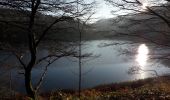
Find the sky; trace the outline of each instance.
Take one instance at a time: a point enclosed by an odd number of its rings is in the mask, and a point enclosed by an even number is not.
[[[96,12],[93,16],[100,19],[103,18],[112,18],[113,16],[111,13],[111,12],[114,8],[111,6],[107,4],[106,3],[104,0],[96,0],[98,4],[96,10]]]
[[[122,15],[129,13],[129,12],[132,13],[131,11],[124,11],[122,10],[113,15],[111,12],[111,11],[115,11],[119,9],[115,7],[114,8],[111,4],[110,6],[109,3],[104,1],[105,0],[95,0],[97,3],[97,7],[95,9],[95,13],[91,18],[92,20],[91,21],[92,23],[97,21],[101,19],[103,19],[112,18],[118,16],[115,14]],[[151,6],[156,5],[161,3],[165,3],[165,1],[163,0],[138,0],[144,4],[145,5],[141,6],[141,9],[145,10],[145,6],[149,6],[153,5]],[[84,0],[87,2],[91,2],[94,0]],[[119,2],[123,0],[115,0],[115,2]],[[127,0],[129,1],[131,0]]]
[[[109,5],[103,0],[95,0],[97,3],[97,5],[95,9],[95,12],[91,18],[90,22],[92,23],[97,21],[101,19],[113,18],[114,16],[115,15],[111,14],[111,11],[116,8],[113,8],[113,6]],[[86,2],[90,2],[93,0],[86,0]]]
[[[95,1],[99,4],[98,5],[96,9],[96,12],[93,16],[93,18],[101,19],[108,18],[112,18],[116,16],[112,14],[111,15],[111,11],[116,9],[117,8],[110,5],[103,0],[97,0]],[[148,3],[146,4],[150,5],[154,3],[166,2],[163,0],[139,0],[139,1],[144,3],[144,4]],[[120,13],[120,16],[122,12],[123,14],[123,11],[118,12]],[[122,0],[116,0],[114,1],[118,1],[118,2]],[[90,0],[85,0],[88,1],[92,1]]]

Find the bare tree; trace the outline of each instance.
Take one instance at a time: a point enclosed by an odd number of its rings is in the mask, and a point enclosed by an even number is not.
[[[127,19],[126,20],[126,22],[124,22],[124,25],[120,26],[119,26],[122,30],[124,29],[127,31],[126,34],[122,34],[122,35],[126,35],[128,33],[132,33],[128,35],[139,37],[145,39],[156,44],[167,46],[169,45],[166,43],[160,43],[160,39],[156,40],[155,37],[153,41],[151,38],[149,38],[147,39],[148,35],[147,37],[142,37],[142,34],[137,34],[138,32],[142,33],[146,32],[144,33],[154,32],[161,33],[162,36],[164,36],[162,40],[166,41],[168,37],[167,37],[169,29],[169,17],[168,12],[169,6],[169,2],[166,3],[162,1],[158,2],[157,1],[149,3],[149,0],[148,1],[147,6],[145,3],[138,0],[118,0],[120,1],[105,0],[114,6],[118,7],[119,9],[118,13],[121,14],[126,14],[121,17],[119,17],[119,19],[125,21],[123,18]],[[138,26],[136,30],[134,29],[135,27],[133,26],[137,26],[138,25],[144,26],[139,28],[141,28],[141,30],[138,29]],[[119,13],[120,9],[122,11],[130,11],[127,13]],[[119,33],[121,35],[120,33],[124,33],[123,32],[115,30],[115,33]],[[160,26],[156,26],[156,24],[161,24]],[[161,27],[159,28],[154,28],[156,27]],[[129,24],[127,21],[130,21]],[[142,28],[144,27],[145,29]],[[147,30],[146,28],[147,26]],[[130,26],[127,26],[128,25]]]
[[[170,29],[170,17],[169,13],[170,5],[168,0],[158,0],[160,1],[154,0],[104,0],[114,7],[118,8],[115,11],[114,8],[112,14],[118,15],[118,18],[113,22],[118,26],[117,29],[110,30],[113,32],[112,36],[133,38],[131,39],[132,41],[134,37],[136,40],[134,39],[135,43],[143,42],[147,42],[152,44],[154,45],[156,49],[164,49],[169,50],[170,44],[170,33],[169,35]],[[150,53],[152,59],[160,59],[165,60],[170,59],[170,53]]]
[[[94,2],[88,3],[83,2],[85,1],[77,1],[79,2],[72,0],[68,1],[62,0],[15,0],[1,0],[0,3],[1,8],[11,9],[12,10],[17,11],[26,16],[26,20],[25,21],[29,23],[25,25],[27,27],[23,27],[23,22],[19,25],[16,21],[16,20],[11,21],[7,20],[1,20],[0,22],[8,24],[24,30],[26,38],[28,39],[28,43],[27,41],[26,44],[28,47],[29,52],[30,56],[30,60],[26,64],[22,59],[24,55],[19,51],[18,50],[23,48],[20,48],[14,49],[12,45],[4,46],[6,44],[1,43],[1,48],[2,50],[12,52],[16,57],[20,63],[21,67],[24,69],[25,85],[26,91],[29,97],[33,98],[31,99],[37,99],[36,95],[45,76],[48,68],[53,62],[64,56],[75,56],[74,48],[64,51],[61,48],[57,50],[54,54],[50,54],[44,57],[39,59],[37,56],[37,49],[41,44],[43,40],[49,33],[49,32],[53,27],[55,25],[60,22],[67,21],[73,21],[77,18],[80,18],[84,16],[90,12],[92,7],[93,7]],[[36,16],[37,18],[38,14],[44,15],[45,14],[52,14],[56,16],[54,20],[47,25],[41,32],[34,29],[37,24],[36,21]],[[34,67],[42,61],[46,61],[47,63],[45,66],[44,72],[42,74],[36,86],[32,86],[32,81],[31,72]],[[78,3],[81,7],[82,8],[78,11],[76,10],[76,6]],[[64,49],[67,46],[63,46]],[[42,25],[41,22],[40,25]]]

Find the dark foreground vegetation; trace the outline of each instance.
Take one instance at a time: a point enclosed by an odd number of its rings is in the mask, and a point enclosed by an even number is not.
[[[95,87],[90,89],[86,89],[82,90],[80,99],[83,100],[125,100],[133,100],[131,99],[138,100],[165,100],[170,99],[170,76],[162,76],[160,77],[154,78],[150,78],[133,81],[118,83],[111,84],[107,85],[103,85]],[[39,97],[38,96],[39,100],[79,100],[78,91],[68,90],[59,90],[55,91],[52,91],[48,93],[41,93]],[[4,96],[3,93],[5,92],[1,92],[1,100],[29,100],[29,98],[25,95],[18,93],[13,93],[16,95],[10,96],[10,94],[6,97],[2,97]],[[6,93],[4,94],[9,94],[7,93]]]

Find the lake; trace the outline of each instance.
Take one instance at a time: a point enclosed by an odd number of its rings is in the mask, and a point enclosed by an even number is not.
[[[164,65],[153,60],[149,60],[148,53],[153,52],[152,47],[151,47],[146,44],[136,44],[132,46],[131,44],[123,44],[125,41],[119,41],[99,40],[95,40],[93,41],[89,41],[85,43],[87,45],[82,46],[82,52],[85,53],[92,53],[98,57],[94,57],[96,58],[91,57],[82,60],[82,89],[94,87],[100,85],[113,83],[117,82],[121,82],[133,80],[141,79],[149,77],[154,77],[155,73],[151,71],[146,71],[147,70],[156,70],[159,75],[161,75],[166,74],[170,72],[170,68],[166,67]],[[51,65],[48,70],[45,79],[42,84],[41,89],[43,91],[48,91],[60,89],[78,89],[78,81],[79,77],[78,73],[79,73],[78,59],[69,57],[65,57],[58,60]],[[24,79],[23,75],[18,74],[17,69],[12,69],[11,71],[12,81],[13,85],[12,88],[18,91],[24,92]],[[33,69],[32,74],[33,81],[35,84],[40,75],[43,70],[42,68],[38,67],[38,68]],[[141,69],[144,70],[143,72],[134,74],[128,74],[128,70],[132,67],[134,66],[138,66],[141,65]],[[47,55],[49,51],[45,50],[40,50],[38,56]],[[103,47],[103,45],[108,44],[112,44],[116,42],[120,42],[119,43],[123,42],[122,45],[115,45]],[[132,53],[125,53],[124,49],[128,49]]]

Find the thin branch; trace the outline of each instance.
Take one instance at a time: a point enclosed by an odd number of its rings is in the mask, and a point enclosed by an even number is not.
[[[63,16],[57,19],[52,23],[45,29],[40,37],[35,44],[36,48],[45,36],[47,33],[53,26],[54,25],[59,22],[67,20],[71,20],[70,19],[72,20],[72,17],[69,17]]]

